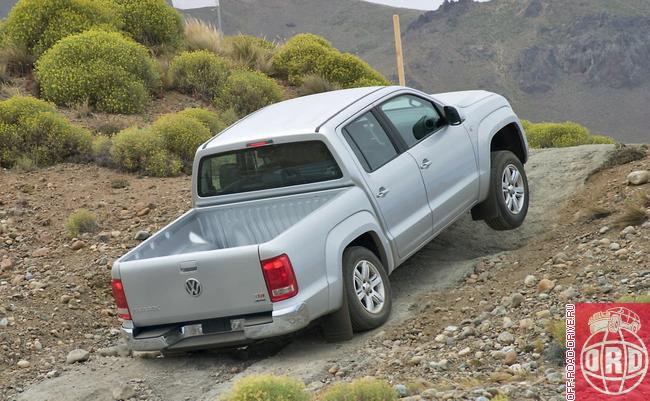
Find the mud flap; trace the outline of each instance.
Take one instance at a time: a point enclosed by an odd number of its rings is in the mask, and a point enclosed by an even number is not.
[[[352,339],[353,335],[353,330],[350,316],[346,291],[343,291],[343,304],[339,310],[328,315],[323,319],[321,325],[323,329],[324,335],[327,342],[340,342]]]
[[[491,218],[495,218],[499,215],[498,206],[496,201],[496,197],[493,193],[492,188],[491,189],[487,199],[481,203],[473,207],[471,210],[472,219],[476,221],[479,220],[483,220]]]

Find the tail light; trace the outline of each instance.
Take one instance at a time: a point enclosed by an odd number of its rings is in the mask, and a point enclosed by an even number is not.
[[[268,291],[272,302],[276,302],[291,298],[298,294],[298,287],[294,272],[290,261],[287,255],[284,254],[271,259],[261,261],[262,268]]]
[[[126,297],[124,290],[123,285],[120,279],[112,279],[112,291],[113,295],[116,305],[117,309],[118,317],[125,320],[131,320],[131,317],[127,302]]]

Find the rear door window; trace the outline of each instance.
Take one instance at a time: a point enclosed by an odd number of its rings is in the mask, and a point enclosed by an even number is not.
[[[199,166],[198,195],[204,197],[240,193],[314,183],[342,178],[342,172],[326,145],[320,141],[306,141],[271,145],[250,148],[219,154],[207,156],[202,159]]]
[[[345,127],[344,131],[350,144],[367,171],[375,171],[398,155],[398,151],[394,145],[386,132],[372,113],[368,112],[357,119]]]

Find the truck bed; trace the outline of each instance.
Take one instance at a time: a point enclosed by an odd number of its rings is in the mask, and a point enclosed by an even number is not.
[[[191,210],[169,225],[125,256],[121,261],[125,262],[174,255],[231,248],[264,243],[274,238],[334,197],[340,190],[336,189],[325,191],[263,199],[228,205],[222,205]]]

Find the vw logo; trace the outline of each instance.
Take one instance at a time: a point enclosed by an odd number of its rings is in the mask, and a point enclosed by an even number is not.
[[[192,278],[189,279],[185,281],[185,289],[188,294],[192,296],[197,297],[201,295],[202,289],[201,283],[196,279]]]

